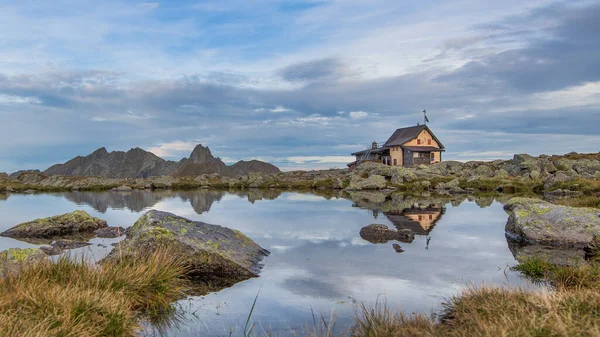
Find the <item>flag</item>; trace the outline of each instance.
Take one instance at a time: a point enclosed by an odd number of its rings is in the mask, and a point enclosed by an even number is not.
[[[426,114],[426,110],[423,110],[424,115],[424,119],[426,123],[430,121],[429,120]]]

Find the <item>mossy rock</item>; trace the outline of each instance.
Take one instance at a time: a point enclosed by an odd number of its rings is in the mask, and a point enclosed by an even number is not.
[[[52,238],[71,235],[81,233],[92,232],[100,228],[108,227],[107,222],[101,219],[93,217],[84,211],[79,210],[71,213],[46,218],[38,219],[15,226],[0,234],[2,236],[14,238]]]
[[[120,242],[107,258],[113,261],[131,256],[148,254],[159,249],[166,249],[174,254],[179,255],[187,267],[187,276],[195,280],[216,284],[231,285],[242,280],[258,276],[262,266],[260,261],[270,253],[239,231],[220,226],[197,222],[166,212],[151,210],[141,216],[133,226],[128,229],[126,239]]]
[[[38,248],[28,248],[24,249],[12,248],[7,250],[0,252],[0,277],[4,277],[18,272],[24,267],[30,264],[41,262],[47,258],[46,254]]]
[[[509,215],[505,230],[517,240],[527,243],[534,243],[565,247],[583,248],[588,246],[600,232],[600,219],[597,208],[577,208],[552,204],[542,200],[518,197],[509,200],[504,207]]]

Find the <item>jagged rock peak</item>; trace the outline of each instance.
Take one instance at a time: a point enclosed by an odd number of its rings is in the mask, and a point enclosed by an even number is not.
[[[109,153],[105,147],[101,147],[90,154],[90,156],[94,156],[94,155],[98,156],[99,155],[104,155]]]
[[[191,154],[189,158],[193,163],[202,163],[213,160],[214,158],[209,148],[204,146],[200,144],[198,144],[194,149]]]

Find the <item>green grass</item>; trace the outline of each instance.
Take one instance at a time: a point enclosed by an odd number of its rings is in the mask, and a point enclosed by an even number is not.
[[[553,185],[550,189],[550,191],[559,189],[575,191],[580,191],[587,195],[592,195],[596,193],[600,192],[600,180],[592,179],[577,178],[569,181],[559,182]]]
[[[0,336],[115,336],[135,336],[140,327],[140,319],[145,319],[151,322],[164,322],[176,314],[172,303],[183,296],[186,282],[183,278],[184,268],[174,256],[165,252],[158,252],[151,255],[113,263],[104,263],[101,267],[82,261],[74,261],[64,256],[55,262],[46,261],[29,266],[17,274],[0,279]]]

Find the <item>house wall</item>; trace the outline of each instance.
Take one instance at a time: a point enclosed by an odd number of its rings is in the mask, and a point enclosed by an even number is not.
[[[419,135],[418,137],[402,145],[407,146],[430,146],[438,148],[440,148],[439,144],[435,141],[432,136],[427,130],[423,130]],[[420,139],[422,143],[418,144],[418,143],[418,139]],[[429,145],[427,140],[431,140],[431,144]]]
[[[400,146],[397,146],[390,148],[391,165],[393,166],[394,164],[394,159],[396,159],[396,166],[402,166],[403,164],[403,150]]]
[[[440,148],[439,144],[438,144],[432,136],[427,130],[423,130],[419,135],[418,137],[410,141],[405,143],[404,146],[424,146]],[[441,162],[441,152],[434,152],[434,159],[433,163],[436,163]],[[421,140],[420,145],[418,141],[418,140],[420,139]],[[429,144],[429,141],[431,141],[431,144]]]

